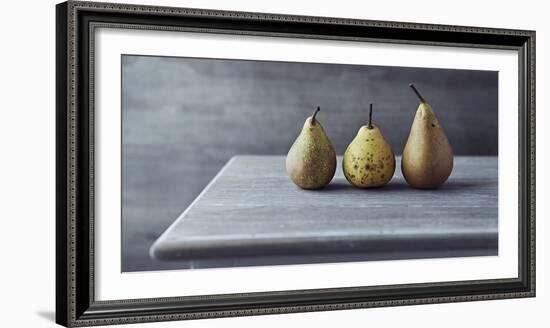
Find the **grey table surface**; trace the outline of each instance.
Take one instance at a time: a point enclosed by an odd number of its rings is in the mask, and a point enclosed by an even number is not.
[[[400,259],[498,255],[498,157],[456,157],[453,171],[448,181],[436,190],[421,190],[410,188],[400,173],[400,157],[397,158],[396,174],[387,186],[374,189],[357,189],[348,184],[341,170],[340,163],[332,182],[324,190],[310,191],[299,189],[286,175],[285,156],[234,156],[195,200],[155,242],[150,250],[151,258],[160,261],[179,261],[182,268],[219,267]]]

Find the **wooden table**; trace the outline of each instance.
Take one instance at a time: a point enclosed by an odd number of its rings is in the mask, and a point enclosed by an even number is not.
[[[346,182],[340,167],[330,185],[323,190],[308,191],[297,188],[285,174],[285,156],[236,156],[231,159],[196,199],[158,239],[150,249],[151,258],[161,261],[179,261],[184,268],[262,265],[441,257],[498,255],[498,157],[456,157],[453,173],[447,182],[437,190],[421,190],[409,188],[401,175],[399,157],[395,176],[389,184],[382,188],[365,190],[354,188]]]

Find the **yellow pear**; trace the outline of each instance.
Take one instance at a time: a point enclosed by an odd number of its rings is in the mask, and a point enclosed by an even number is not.
[[[291,147],[286,158],[286,166],[287,174],[296,185],[304,189],[317,189],[325,187],[332,179],[335,173],[336,167],[336,154],[331,142],[319,121],[315,118],[320,109],[318,106],[312,116],[308,117],[305,122],[301,132]]]
[[[378,187],[387,184],[393,176],[395,169],[395,157],[390,145],[384,138],[379,128],[372,124],[372,105],[371,103],[368,125],[362,126],[359,130],[356,136],[346,149],[343,158],[343,171],[346,178],[352,185],[361,188]]]
[[[403,151],[402,158],[401,167],[403,175],[409,185],[416,188],[436,188],[445,182],[451,174],[453,167],[453,150],[443,129],[432,108],[420,94],[413,84],[410,85],[420,101],[410,132],[409,136]]]

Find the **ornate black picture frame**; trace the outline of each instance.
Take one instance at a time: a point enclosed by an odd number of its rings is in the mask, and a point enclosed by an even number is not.
[[[73,1],[57,4],[56,57],[57,140],[56,197],[57,216],[56,241],[56,322],[65,326],[82,326],[221,317],[360,308],[527,297],[535,297],[535,32],[531,31],[332,18],[205,10]],[[112,301],[97,301],[94,295],[94,120],[93,77],[94,53],[93,44],[94,32],[97,27],[111,27],[135,29],[237,34],[264,36],[395,43],[410,45],[443,45],[453,47],[474,47],[492,49],[508,49],[517,51],[519,60],[519,108],[518,117],[519,139],[519,204],[518,213],[519,235],[519,277],[514,279],[495,279],[365,287],[361,286],[341,288],[162,298],[154,299],[124,299]]]

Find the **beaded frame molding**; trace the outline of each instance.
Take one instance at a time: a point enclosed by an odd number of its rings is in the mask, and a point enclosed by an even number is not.
[[[56,323],[70,327],[190,319],[360,308],[527,297],[535,297],[535,31],[393,22],[193,9],[76,1],[69,1],[56,5],[56,112],[57,134],[56,175]],[[518,278],[395,285],[269,292],[105,301],[96,301],[94,295],[94,92],[94,34],[97,27],[108,28],[238,34],[262,36],[374,42],[516,50],[519,58],[519,97],[518,110],[519,144],[518,273]]]

